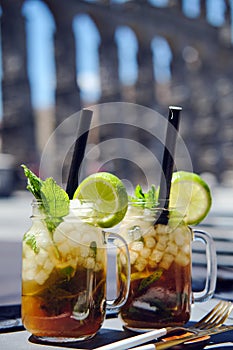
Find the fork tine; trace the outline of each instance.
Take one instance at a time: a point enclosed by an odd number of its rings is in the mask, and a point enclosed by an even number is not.
[[[223,303],[226,303],[222,301],[220,301],[214,308],[210,310],[210,312],[205,315],[201,320],[194,324],[193,328],[198,328],[202,326],[203,325],[205,325],[208,320],[214,315],[219,312],[219,309],[221,309]]]
[[[208,328],[221,326],[228,317],[233,307],[232,303],[224,301],[220,301],[211,311],[198,322],[195,324],[193,328],[204,329],[208,329]]]
[[[210,323],[208,325],[205,329],[208,329],[212,327],[218,328],[219,327],[225,322],[233,309],[233,306],[231,302],[229,302],[223,307],[222,314],[221,313]]]

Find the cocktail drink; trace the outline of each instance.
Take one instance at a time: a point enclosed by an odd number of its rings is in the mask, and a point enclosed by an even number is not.
[[[94,336],[101,326],[105,318],[106,308],[113,308],[120,307],[126,300],[129,285],[129,269],[127,253],[126,253],[123,265],[118,261],[117,271],[119,272],[117,278],[120,289],[117,300],[109,302],[106,298],[107,276],[107,254],[109,246],[109,238],[120,239],[127,252],[127,246],[122,238],[112,234],[107,234],[97,224],[99,217],[93,203],[87,202],[81,202],[77,199],[69,201],[63,190],[58,187],[51,178],[41,184],[41,200],[33,200],[32,226],[24,236],[23,243],[22,276],[22,320],[25,328],[35,336],[47,341],[73,341],[87,339]],[[128,277],[121,281],[121,273]],[[30,173],[32,183],[34,179]]]
[[[131,279],[130,290],[127,302],[120,310],[121,317],[126,327],[132,329],[150,329],[177,325],[182,326],[189,320],[191,311],[191,305],[194,300],[203,301],[208,299],[213,295],[216,279],[216,255],[212,237],[207,233],[203,231],[191,229],[185,222],[183,211],[179,212],[176,208],[170,208],[168,212],[157,206],[150,203],[144,203],[142,201],[135,201],[129,205],[128,210],[120,226],[119,233],[127,241],[130,255],[131,267]],[[207,277],[205,290],[200,292],[192,293],[192,240],[199,240],[206,245],[208,259],[207,260],[209,274]]]
[[[41,214],[38,208],[38,203],[33,203],[33,224],[29,231],[25,234],[23,243],[22,282],[22,317],[24,325],[32,334],[42,337],[86,338],[95,334],[102,324],[105,315],[106,283],[106,273],[107,259],[105,239],[101,229],[86,223],[73,213],[70,213],[51,235],[45,223],[46,217]],[[84,209],[78,209],[79,213]]]
[[[121,226],[120,233],[127,240],[130,254],[131,266],[131,281],[130,292],[127,303],[123,307],[121,311],[121,316],[126,326],[132,328],[152,328],[161,327],[165,325],[182,325],[189,320],[192,296],[191,291],[191,250],[192,230],[176,217],[170,219],[167,225],[159,224],[154,226],[155,218],[155,210],[149,209],[143,209],[131,206]]]
[[[189,224],[203,220],[210,207],[211,198],[209,190],[198,176],[184,173],[176,175],[176,181],[172,183],[170,202],[178,205],[169,206],[169,210],[159,207],[158,192],[154,186],[145,194],[139,185],[135,190],[135,197],[128,196],[122,182],[112,174],[106,173],[93,174],[83,180],[75,192],[74,200],[70,200],[65,192],[50,178],[42,181],[26,168],[25,173],[29,180],[28,187],[37,199],[33,206],[32,228],[25,234],[23,244],[22,305],[22,317],[24,325],[34,335],[46,341],[68,341],[88,339],[94,335],[102,325],[107,307],[119,308],[121,317],[126,327],[133,329],[147,329],[175,325],[183,325],[189,320],[192,300],[203,301],[208,299],[213,295],[216,281],[216,255],[212,237],[204,231],[190,229]],[[192,264],[191,247],[193,240],[198,240],[206,245],[207,274],[205,290],[193,293],[191,283]],[[106,301],[107,261],[107,246],[110,235],[118,246],[117,273],[118,297],[110,302]],[[184,186],[189,199],[184,211],[179,205],[184,202],[182,194]],[[120,224],[118,233],[106,233],[105,229]]]

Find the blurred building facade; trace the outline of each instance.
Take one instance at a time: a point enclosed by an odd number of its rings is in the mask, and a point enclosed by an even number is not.
[[[56,27],[54,38],[54,51],[56,66],[56,101],[54,109],[44,112],[33,110],[27,71],[27,58],[25,26],[25,19],[22,14],[23,0],[0,0],[2,12],[1,19],[2,58],[3,77],[2,82],[3,116],[1,127],[2,152],[13,154],[16,160],[16,165],[23,163],[36,167],[39,162],[43,147],[50,134],[66,117],[86,106],[80,95],[80,91],[76,77],[76,50],[72,23],[77,14],[87,14],[94,23],[101,38],[98,50],[99,55],[101,92],[99,99],[92,102],[97,103],[125,101],[149,107],[166,114],[168,105],[179,105],[183,107],[181,126],[180,132],[190,152],[195,173],[209,172],[215,175],[219,182],[227,181],[228,175],[233,173],[233,107],[233,67],[232,63],[233,53],[231,31],[232,14],[231,1],[223,0],[225,7],[225,22],[219,27],[210,25],[206,19],[206,1],[200,1],[201,6],[198,18],[188,18],[184,13],[181,0],[169,0],[166,7],[157,7],[149,1],[129,1],[119,4],[106,0],[89,2],[80,0],[43,0],[53,16]],[[116,29],[121,26],[129,27],[135,35],[138,43],[137,56],[138,75],[134,84],[128,85],[122,84],[119,78],[119,62],[118,49],[115,38]],[[151,45],[155,36],[165,38],[172,53],[170,69],[172,75],[165,82],[157,81],[156,76]],[[144,137],[139,134],[138,139]]]

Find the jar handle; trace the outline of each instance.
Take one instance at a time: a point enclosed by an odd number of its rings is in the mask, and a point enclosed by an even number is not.
[[[130,275],[131,271],[130,266],[130,257],[127,243],[126,242],[123,237],[118,234],[114,233],[107,233],[108,241],[115,245],[118,250],[116,261],[116,277],[118,285],[117,291],[119,291],[118,295],[115,299],[106,301],[106,305],[107,309],[114,310],[119,308],[123,306],[127,300],[129,292],[130,284]]]
[[[209,300],[213,295],[215,290],[217,277],[217,259],[215,246],[214,241],[212,237],[208,232],[196,229],[193,229],[194,237],[194,242],[198,241],[202,243],[206,246],[206,259],[207,265],[206,278],[205,287],[202,291],[194,292],[193,293],[194,301],[197,302],[201,302]]]

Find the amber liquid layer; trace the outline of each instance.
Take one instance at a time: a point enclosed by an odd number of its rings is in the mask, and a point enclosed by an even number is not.
[[[136,279],[131,281],[130,292],[127,303],[123,307],[121,311],[121,316],[126,327],[133,328],[155,328],[167,326],[182,325],[186,323],[190,318],[191,292],[191,268],[190,264],[184,267],[181,266],[174,262],[173,262],[168,270],[157,269],[158,274],[153,283],[153,273],[156,277],[156,270],[151,271],[151,278],[143,279]]]
[[[68,278],[54,269],[49,278],[44,285],[40,286],[32,281],[28,282],[23,282],[22,309],[22,318],[25,328],[34,335],[40,337],[84,338],[92,337],[99,329],[103,322],[105,314],[105,300],[106,280],[105,271],[101,270],[97,272],[78,267],[72,278]]]

